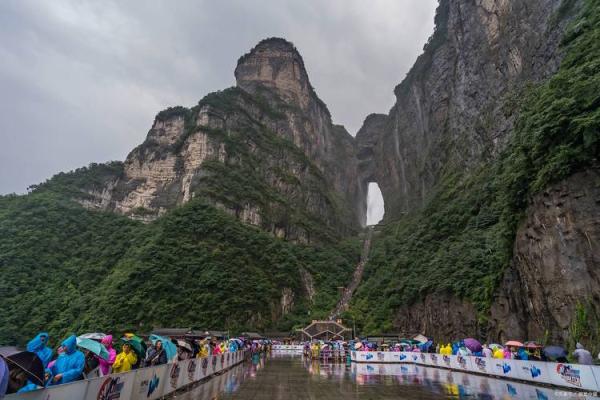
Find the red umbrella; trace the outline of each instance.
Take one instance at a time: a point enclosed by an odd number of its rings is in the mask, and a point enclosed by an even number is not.
[[[505,346],[514,347],[522,347],[524,346],[523,343],[520,342],[515,340],[512,340],[505,343]]]

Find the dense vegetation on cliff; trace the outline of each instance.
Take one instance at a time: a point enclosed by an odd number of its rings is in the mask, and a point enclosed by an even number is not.
[[[552,183],[597,163],[600,150],[600,1],[590,0],[565,34],[562,42],[566,55],[557,74],[547,81],[525,89],[509,101],[517,101],[520,109],[516,128],[504,153],[494,162],[469,172],[448,172],[424,209],[389,224],[375,244],[365,271],[365,280],[354,299],[352,313],[366,333],[392,329],[395,313],[402,306],[411,305],[430,293],[449,292],[475,303],[484,329],[491,301],[502,273],[511,259],[515,232],[530,197]]]
[[[176,209],[154,222],[146,225],[113,213],[88,211],[59,192],[60,185],[79,178],[69,174],[61,174],[53,183],[26,196],[0,196],[0,292],[3,302],[0,312],[0,344],[21,343],[40,329],[49,330],[53,336],[61,337],[69,332],[102,331],[129,329],[142,332],[157,326],[171,326],[239,330],[272,328],[289,329],[314,317],[324,317],[337,301],[337,287],[348,280],[359,254],[359,244],[350,240],[326,248],[297,245],[277,239],[259,229],[244,225],[232,217],[198,200]],[[309,301],[300,273],[303,268],[312,275],[316,291],[313,303]],[[280,303],[284,289],[293,293],[293,303],[283,316]],[[102,174],[103,166],[84,170],[87,175]]]

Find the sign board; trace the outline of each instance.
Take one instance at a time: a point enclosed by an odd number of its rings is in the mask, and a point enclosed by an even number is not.
[[[87,384],[87,390],[76,395],[63,397],[64,399],[77,398],[83,398],[81,393],[85,393],[85,400],[92,400],[126,399],[131,398],[135,377],[140,370],[135,370],[128,372],[108,375],[103,377],[81,382]]]
[[[135,400],[140,399],[153,399],[160,398],[164,392],[164,387],[167,380],[168,371],[170,370],[170,364],[136,370],[132,394],[131,398]]]

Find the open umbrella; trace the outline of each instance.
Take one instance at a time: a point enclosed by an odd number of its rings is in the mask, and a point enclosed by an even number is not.
[[[120,340],[122,344],[129,344],[136,353],[138,356],[143,357],[145,356],[145,352],[140,342],[123,337]]]
[[[524,347],[531,349],[542,348],[543,346],[534,341],[529,341],[524,343]]]
[[[108,335],[98,332],[94,332],[96,333],[88,333],[78,336],[78,338],[84,339],[101,340]]]
[[[10,370],[14,368],[18,368],[25,372],[29,380],[40,386],[44,386],[44,367],[40,358],[34,353],[26,351],[22,351],[11,355],[5,358],[6,361]]]
[[[417,334],[413,339],[415,341],[419,343],[426,343],[429,339],[425,336],[421,334]]]
[[[494,350],[497,349],[503,349],[503,346],[499,344],[498,344],[493,343],[488,345],[489,348]]]
[[[566,358],[567,354],[566,350],[562,347],[558,346],[546,346],[543,350],[544,354],[549,358],[554,359],[562,358]]]
[[[178,346],[183,348],[189,351],[189,352],[193,352],[192,346],[190,344],[183,340],[177,340],[177,344]]]
[[[144,357],[147,349],[147,346],[144,340],[140,337],[132,333],[124,333],[124,338],[128,340],[132,343],[137,343],[137,345],[132,345],[135,350],[138,346],[141,349],[138,354]],[[138,350],[135,351],[138,352]]]
[[[473,338],[465,338],[463,341],[465,345],[465,347],[469,349],[472,352],[477,353],[475,352],[480,352],[482,351],[482,347],[481,343],[477,340]]]
[[[404,339],[400,339],[400,343],[404,343],[410,345],[415,345],[420,343],[422,343],[416,340],[412,339],[402,338]]]
[[[89,350],[91,352],[104,359],[104,360],[108,360],[110,356],[105,346],[98,342],[89,338],[85,338],[77,337],[76,342],[77,346],[83,349]]]
[[[523,347],[523,343],[520,342],[515,340],[512,340],[505,343],[505,346],[514,347]]]
[[[0,396],[2,396],[6,393],[8,385],[9,375],[9,369],[3,357],[0,356]]]
[[[169,338],[161,336],[155,334],[151,334],[149,338],[153,345],[155,345],[157,341],[161,341],[166,354],[167,358],[169,361],[176,357],[177,355],[177,351],[176,347],[171,341]]]

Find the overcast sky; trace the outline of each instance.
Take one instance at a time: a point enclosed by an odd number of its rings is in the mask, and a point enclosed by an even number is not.
[[[403,78],[432,32],[436,0],[267,0],[161,1],[1,0],[0,9],[0,193],[24,192],[28,185],[41,182],[56,173],[96,162],[123,160],[132,148],[143,141],[156,113],[169,106],[180,105],[191,106],[209,92],[232,86],[237,58],[264,38],[274,36],[284,37],[294,43],[303,57],[313,86],[330,109],[335,123],[343,124],[354,135],[368,113],[387,112],[394,102],[393,89]]]

